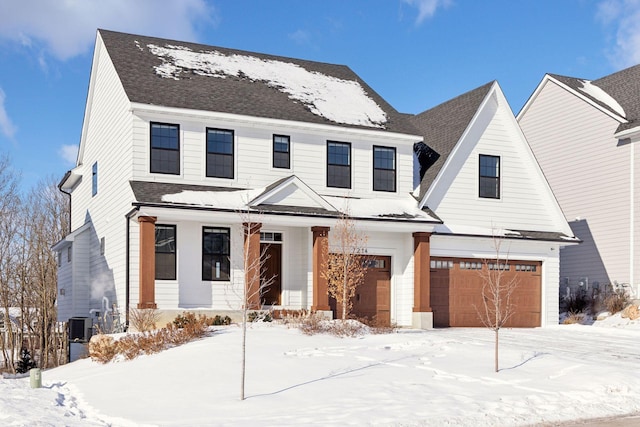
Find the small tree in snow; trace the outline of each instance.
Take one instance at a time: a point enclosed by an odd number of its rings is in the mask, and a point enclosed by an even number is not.
[[[363,282],[367,271],[367,262],[369,258],[366,253],[367,236],[357,231],[355,221],[347,214],[343,214],[337,222],[332,233],[333,237],[331,250],[323,255],[323,275],[327,282],[329,295],[334,298],[341,309],[341,319],[345,321],[350,313],[357,287]]]
[[[494,364],[495,372],[499,372],[499,332],[514,314],[516,306],[513,303],[512,298],[518,284],[517,278],[506,274],[509,270],[508,257],[508,253],[503,256],[501,252],[502,239],[494,237],[494,246],[496,255],[494,259],[484,261],[484,268],[480,270],[480,274],[483,280],[482,293],[482,299],[483,303],[481,307],[475,307],[480,319],[484,326],[493,331],[495,335],[494,346]]]

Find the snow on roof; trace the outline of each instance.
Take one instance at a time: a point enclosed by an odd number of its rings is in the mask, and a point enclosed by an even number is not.
[[[378,104],[370,98],[361,85],[356,80],[345,80],[308,70],[297,64],[274,60],[261,59],[254,56],[236,54],[226,55],[218,51],[195,52],[184,46],[167,45],[163,47],[148,43],[149,50],[164,62],[154,68],[160,77],[179,80],[182,71],[191,71],[198,75],[224,78],[231,76],[262,82],[288,95],[290,99],[303,103],[312,113],[338,123],[384,128],[387,118],[386,114]]]
[[[621,116],[626,118],[625,112],[618,102],[605,91],[588,80],[579,80],[584,86],[578,89],[584,93],[592,97],[606,105]]]
[[[223,209],[230,209],[237,210],[246,208],[249,201],[253,199],[263,192],[265,188],[258,188],[260,189],[231,191],[202,191],[184,190],[178,193],[167,194],[162,196],[162,201],[167,203],[186,204],[204,206],[214,206]]]
[[[418,208],[418,203],[410,194],[401,199],[395,199],[391,200],[387,199],[362,198],[350,198],[331,196],[324,196],[325,199],[340,211],[346,213],[350,216],[357,218],[375,218],[388,217],[424,219],[433,220],[435,219],[425,212]]]

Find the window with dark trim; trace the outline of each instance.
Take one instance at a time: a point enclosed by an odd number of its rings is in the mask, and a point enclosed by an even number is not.
[[[351,144],[345,142],[327,141],[327,187],[344,188],[351,188]]]
[[[203,227],[202,256],[202,281],[228,281],[230,278],[230,229],[217,227]]]
[[[396,192],[396,149],[391,147],[373,146],[373,190],[375,191]]]
[[[173,124],[157,123],[151,122],[151,143],[151,158],[150,171],[153,173],[158,173],[180,175],[180,152],[179,125]]]
[[[230,130],[207,128],[207,135],[206,174],[207,177],[225,178],[234,179],[234,132]]]
[[[155,280],[176,280],[176,225],[171,225],[155,224]]]
[[[283,135],[273,135],[273,168],[281,168],[290,169],[290,137]]]
[[[96,195],[98,191],[98,165],[96,161],[92,166],[92,196]]]
[[[500,157],[487,155],[479,155],[479,197],[484,198],[489,198],[500,199]]]

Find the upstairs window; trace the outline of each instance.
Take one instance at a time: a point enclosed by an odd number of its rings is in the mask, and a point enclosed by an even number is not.
[[[150,172],[155,173],[180,175],[180,153],[179,126],[173,124],[155,123],[151,123],[151,159]]]
[[[234,132],[230,130],[216,129],[207,128],[207,145],[206,168],[206,177],[227,178],[234,179]]]
[[[230,278],[230,228],[204,227],[203,232],[202,257],[202,281],[228,281]]]
[[[484,198],[489,198],[500,199],[500,156],[480,155],[479,160],[479,197]]]
[[[155,280],[176,280],[176,225],[169,225],[155,224]]]
[[[92,166],[92,196],[98,195],[97,194],[98,190],[98,166],[96,161]]]
[[[351,144],[349,143],[332,141],[327,141],[327,187],[344,188],[351,188]]]
[[[273,135],[273,168],[279,168],[290,169],[290,137],[282,135]]]
[[[387,147],[373,146],[373,190],[377,191],[396,192],[396,152],[395,148]]]

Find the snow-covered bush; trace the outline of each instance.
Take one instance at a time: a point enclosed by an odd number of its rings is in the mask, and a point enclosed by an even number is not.
[[[28,349],[23,348],[20,353],[20,359],[17,361],[16,372],[20,374],[29,372],[30,369],[38,367],[37,366],[35,361],[32,357]]]

